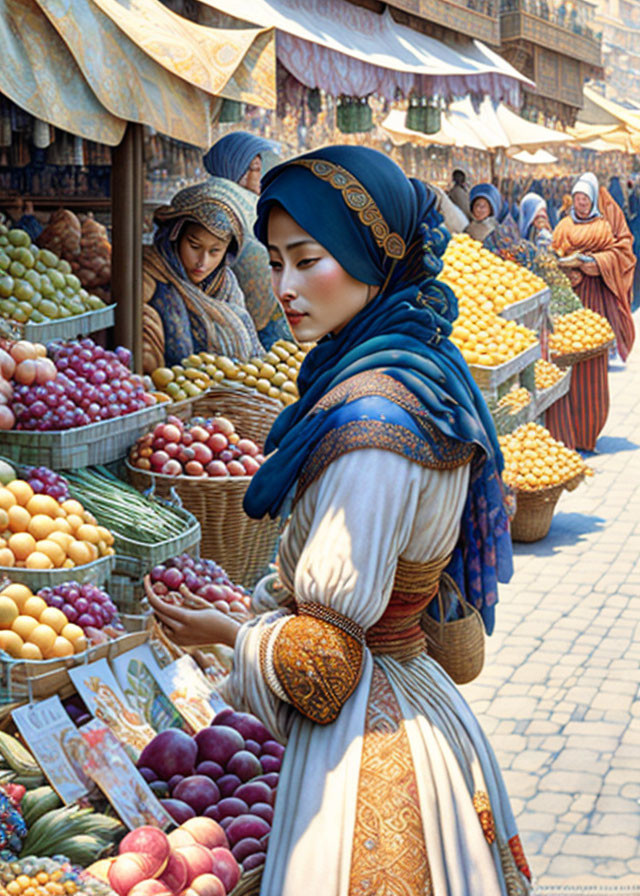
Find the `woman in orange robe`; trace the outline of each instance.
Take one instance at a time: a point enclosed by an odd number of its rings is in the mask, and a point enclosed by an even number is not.
[[[607,318],[615,334],[619,355],[624,361],[632,348],[635,334],[631,310],[631,294],[636,261],[632,246],[633,239],[620,209],[605,188],[599,187],[595,175],[588,172],[578,179],[572,190],[572,208],[556,227],[553,236],[552,248],[564,256],[580,253],[593,258],[568,272],[573,288],[585,306]],[[575,410],[576,448],[593,451],[597,438],[606,423],[609,406],[609,396],[607,376],[607,354],[574,365],[571,389],[572,404]]]

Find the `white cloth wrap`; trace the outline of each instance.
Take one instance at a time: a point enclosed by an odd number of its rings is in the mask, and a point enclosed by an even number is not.
[[[490,847],[482,832],[471,799],[475,789],[489,790],[498,833],[505,839],[505,823],[515,831],[510,809],[493,754],[465,701],[442,669],[425,655],[402,664],[388,657],[374,656],[365,648],[361,680],[333,725],[316,726],[275,695],[262,676],[258,655],[262,634],[286,622],[287,608],[272,609],[242,626],[237,639],[233,669],[221,693],[236,708],[254,713],[287,745],[260,896],[348,896],[351,853],[365,717],[374,661],[385,671],[404,717],[417,780],[434,896],[506,896],[507,891],[496,867],[496,846]],[[367,631],[383,614],[391,593],[398,558],[421,563],[449,554],[456,543],[468,484],[469,466],[449,471],[428,470],[394,453],[372,448],[349,453],[334,461],[299,499],[281,542],[279,560],[284,576],[294,583],[296,599],[326,605],[353,619]],[[258,603],[269,605],[263,586],[256,587]]]

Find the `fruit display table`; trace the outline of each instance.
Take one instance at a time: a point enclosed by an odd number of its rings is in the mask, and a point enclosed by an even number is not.
[[[475,381],[489,404],[495,403],[503,395],[526,373],[533,374],[533,367],[535,363],[541,356],[540,343],[535,343],[505,363],[493,367],[469,364],[469,368]],[[527,382],[522,382],[522,385],[528,386]]]
[[[19,331],[22,338],[35,342],[44,343],[57,339],[72,339],[76,337],[88,335],[113,326],[115,319],[115,306],[111,305],[104,308],[90,311],[67,318],[52,320],[42,323],[34,323],[30,321],[15,325]]]

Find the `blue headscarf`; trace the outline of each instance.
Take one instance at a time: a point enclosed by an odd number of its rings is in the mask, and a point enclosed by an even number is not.
[[[446,437],[477,446],[458,545],[449,568],[464,594],[482,613],[488,632],[493,628],[498,579],[507,582],[512,572],[512,551],[500,474],[503,464],[492,418],[459,350],[448,340],[457,312],[457,300],[449,287],[436,280],[449,237],[435,208],[435,197],[420,181],[408,179],[397,165],[380,152],[362,147],[331,145],[273,168],[263,180],[255,233],[265,243],[269,213],[275,204],[280,205],[358,281],[381,286],[380,292],[336,336],[326,335],[308,354],[298,376],[300,399],[280,413],[264,446],[267,454],[277,450],[254,476],[245,497],[244,508],[251,517],[277,516],[295,485],[306,462],[326,434],[352,420],[375,419],[398,423],[424,439],[424,434],[407,412],[389,399],[367,397],[313,411],[318,400],[338,384],[359,373],[375,370],[392,377],[418,398],[424,414]]]
[[[608,190],[612,197],[624,212],[625,201],[619,177],[614,175],[610,178]]]
[[[471,190],[469,199],[471,211],[472,210],[474,200],[478,198],[483,198],[487,200],[492,210],[492,215],[498,219],[502,206],[502,198],[500,192],[493,184],[487,183],[476,184]]]
[[[242,131],[237,131],[228,134],[218,140],[203,157],[203,163],[208,173],[213,176],[225,178],[237,183],[247,171],[253,159],[262,153],[268,151],[273,151],[274,147],[273,143],[261,137]]]
[[[519,231],[522,238],[527,239],[534,220],[538,213],[542,210],[546,211],[547,207],[544,198],[536,193],[530,192],[522,200],[520,204],[518,221]]]

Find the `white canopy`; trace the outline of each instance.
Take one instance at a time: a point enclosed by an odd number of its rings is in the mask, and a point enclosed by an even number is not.
[[[397,145],[408,142],[424,145],[436,144],[490,150],[501,148],[507,150],[509,155],[526,150],[543,149],[549,145],[570,142],[572,138],[564,132],[556,131],[530,122],[515,114],[503,104],[496,105],[486,96],[476,114],[470,98],[453,103],[443,115],[440,130],[434,134],[426,134],[406,128],[406,112],[393,110],[382,123],[383,128]]]
[[[557,158],[547,151],[543,149],[539,149],[532,153],[526,150],[517,153],[512,156],[513,159],[522,163],[535,165],[542,164],[553,164],[557,162]]]
[[[276,45],[278,58],[282,65],[308,88],[319,87],[334,95],[366,96],[372,92],[393,100],[399,88],[405,96],[413,88],[424,94],[438,93],[449,97],[465,95],[471,92],[488,94],[496,99],[504,98],[517,103],[521,84],[534,85],[503,59],[479,41],[460,41],[453,45],[446,44],[408,27],[396,23],[387,9],[381,14],[338,0],[306,0],[304,7],[295,0],[203,0],[206,4],[226,14],[256,25],[276,27],[277,33]]]

